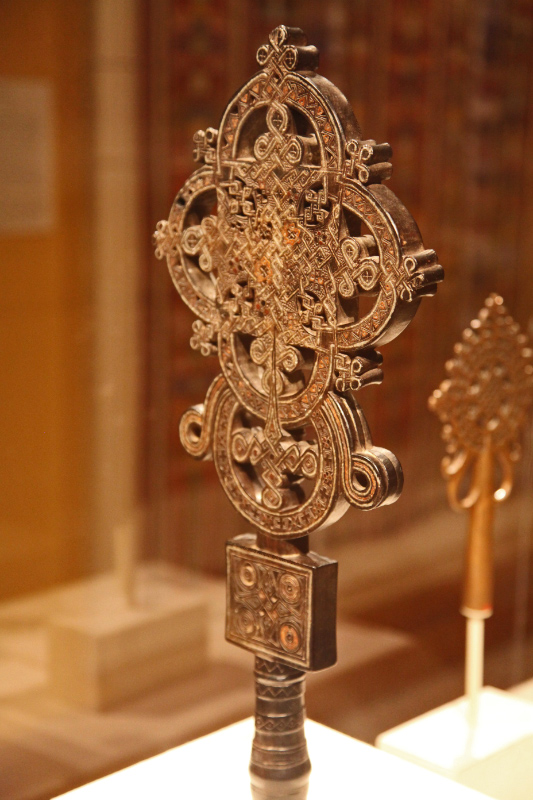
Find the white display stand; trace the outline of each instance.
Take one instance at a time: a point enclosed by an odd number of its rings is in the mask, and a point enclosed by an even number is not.
[[[434,771],[500,800],[530,800],[533,796],[533,704],[503,691],[485,686],[480,694],[477,726],[471,728],[467,700],[463,697],[381,734],[375,742],[379,748]]]
[[[165,585],[197,592],[208,600],[208,659],[205,669],[195,669],[186,677],[176,678],[100,713],[65,702],[48,690],[47,639],[47,620],[79,609],[87,599],[86,580],[0,604],[0,732],[3,771],[0,786],[0,800],[41,800],[55,796],[117,770],[247,716],[253,707],[253,655],[225,641],[225,579],[205,579],[161,563],[142,563],[139,568],[136,588],[142,599],[146,576],[157,574]],[[336,690],[335,679],[352,680],[354,670],[367,669],[393,656],[410,653],[414,645],[410,636],[403,632],[340,620],[337,627],[339,664],[333,669],[308,675],[308,690],[327,704]],[[356,718],[364,730],[373,729],[375,712],[372,698],[354,696],[346,705],[344,725]],[[110,575],[91,579],[91,591],[97,599],[110,580]],[[182,660],[187,664],[187,652],[182,650]],[[250,741],[243,748],[250,753]],[[344,716],[340,708],[336,716]]]
[[[253,734],[253,720],[250,718],[62,795],[62,800],[116,800],[121,797],[130,800],[214,800],[250,800],[248,765]],[[374,748],[350,737],[308,720],[305,726],[311,760],[313,765],[308,800],[362,800],[484,800],[485,796]]]
[[[64,604],[47,618],[48,658],[48,683],[53,694],[70,704],[81,708],[103,710],[169,681],[181,678],[205,666],[207,662],[208,601],[206,592],[176,579],[176,574],[162,565],[141,565],[138,570],[135,605],[129,603],[116,576],[112,574],[101,575],[78,583],[75,588],[65,589]]]

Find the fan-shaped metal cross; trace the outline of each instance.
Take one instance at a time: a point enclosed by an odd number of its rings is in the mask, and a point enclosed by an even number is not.
[[[197,458],[213,458],[222,486],[233,505],[259,532],[228,542],[227,638],[256,654],[257,698],[256,730],[252,758],[252,780],[256,796],[269,797],[268,780],[306,784],[309,766],[303,731],[303,670],[317,670],[335,663],[336,564],[308,551],[307,534],[337,519],[352,505],[369,510],[396,500],[402,488],[402,470],[393,453],[373,445],[365,418],[351,392],[382,380],[381,357],[374,347],[395,338],[411,320],[423,295],[433,295],[443,273],[433,250],[424,249],[416,223],[399,201],[381,182],[391,175],[390,145],[364,139],[349,104],[337,88],[315,72],[319,56],[300,29],[277,27],[256,54],[261,70],[229,101],[218,130],[209,128],[194,135],[194,156],[200,165],[176,196],[168,221],[159,223],[155,237],[158,257],[166,256],[175,287],[196,316],[190,345],[205,355],[218,355],[222,372],[209,389],[205,403],[186,412],[179,428],[185,450]]]
[[[518,325],[507,312],[500,296],[492,294],[487,299],[477,318],[464,330],[461,341],[455,345],[453,358],[445,364],[448,376],[430,398],[429,406],[441,419],[447,453],[442,463],[443,474],[447,480],[449,504],[456,510],[469,510],[470,516],[463,599],[461,612],[467,619],[465,691],[470,700],[472,723],[476,722],[478,696],[483,683],[483,656],[484,620],[493,613],[493,504],[504,501],[510,494],[513,482],[513,463],[519,456],[519,438],[533,398],[533,352]]]

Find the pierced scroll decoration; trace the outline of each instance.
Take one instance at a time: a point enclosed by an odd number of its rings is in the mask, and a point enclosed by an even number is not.
[[[401,487],[400,466],[392,454],[374,447],[361,410],[350,392],[382,379],[381,358],[374,348],[398,335],[413,317],[422,295],[433,294],[443,274],[434,252],[423,247],[415,222],[394,195],[379,182],[391,175],[391,146],[361,139],[359,128],[344,96],[331,84],[313,72],[319,55],[300,32],[280,26],[257,53],[261,70],[233,98],[223,115],[218,132],[212,128],[196,133],[194,154],[200,166],[177,195],[168,221],[159,223],[156,235],[157,256],[166,256],[176,288],[197,317],[190,344],[204,355],[218,354],[222,371],[204,404],[185,415],[180,430],[184,448],[196,457],[213,457],[224,490],[235,507],[256,527],[274,536],[294,539],[339,517],[351,504],[369,509],[396,499]]]

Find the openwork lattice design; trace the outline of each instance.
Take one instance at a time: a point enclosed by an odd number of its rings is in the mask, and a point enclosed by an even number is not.
[[[222,372],[209,391],[205,404],[186,412],[179,431],[186,451],[199,458],[213,457],[223,487],[235,507],[259,529],[281,538],[296,538],[340,516],[350,504],[369,509],[395,500],[401,489],[401,470],[393,454],[373,446],[365,420],[350,392],[382,379],[381,357],[374,347],[397,336],[413,317],[421,296],[432,294],[443,275],[433,250],[424,249],[416,224],[397,198],[380,183],[391,175],[390,146],[363,139],[347,100],[332,84],[314,72],[319,56],[300,30],[280,26],[257,54],[261,70],[230,100],[218,130],[209,128],[194,135],[194,156],[200,165],[177,195],[168,221],[159,223],[156,235],[157,256],[166,256],[172,278],[184,300],[197,316],[190,344],[206,356],[218,354]]]
[[[468,508],[476,502],[481,489],[474,484],[465,497],[459,498],[458,492],[462,479],[469,468],[475,465],[481,453],[488,449],[500,465],[501,483],[494,493],[494,500],[501,501],[508,496],[512,482],[512,461],[519,456],[519,437],[533,398],[533,352],[519,326],[508,313],[500,296],[492,294],[487,299],[478,316],[463,333],[461,341],[454,346],[454,357],[445,364],[448,377],[433,394],[429,401],[430,408],[437,413],[443,425],[442,432],[448,454],[443,461],[443,472],[450,482],[450,499],[453,505]]]

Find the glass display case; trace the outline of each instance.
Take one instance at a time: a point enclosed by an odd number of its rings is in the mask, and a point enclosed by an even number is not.
[[[440,464],[444,451],[439,424],[426,402],[441,381],[454,344],[491,292],[498,292],[523,330],[533,335],[532,300],[533,175],[529,156],[532,140],[533,12],[528,3],[357,1],[256,2],[239,0],[3,0],[0,11],[3,44],[0,54],[0,218],[4,411],[0,418],[2,463],[0,622],[0,753],[5,766],[0,792],[5,800],[35,800],[53,795],[248,716],[253,708],[252,656],[224,643],[225,541],[249,530],[219,486],[213,465],[194,462],[181,449],[178,427],[183,412],[202,398],[218,370],[217,359],[201,358],[189,348],[193,316],[178,299],[164,265],[153,258],[152,233],[192,169],[193,133],[216,124],[233,93],[256,69],[256,49],[279,23],[302,27],[320,51],[320,70],[344,92],[366,136],[393,146],[391,186],[416,220],[424,239],[435,249],[447,275],[435,299],[422,304],[410,328],[384,348],[384,382],[359,390],[375,444],[392,450],[402,463],[406,482],[399,502],[375,512],[350,511],[337,523],[313,535],[312,549],[339,562],[337,666],[308,678],[307,711],[311,719],[371,744],[379,733],[463,694],[464,622],[460,615],[466,521],[449,509]],[[533,426],[527,421],[512,497],[495,516],[495,614],[486,624],[486,683],[505,690],[523,684],[521,696],[533,699],[533,635],[530,586],[533,458]]]

